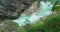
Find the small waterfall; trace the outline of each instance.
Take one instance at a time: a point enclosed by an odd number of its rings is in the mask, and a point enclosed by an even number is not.
[[[25,23],[27,20],[27,23],[31,22],[29,23],[35,23],[38,19],[43,17],[46,16],[50,15],[52,12],[51,10],[53,6],[56,1],[54,0],[53,4],[50,3],[52,2],[45,1],[47,2],[41,1],[40,2],[40,8],[41,8],[37,14],[37,15],[34,13],[29,16],[25,15],[27,14],[23,14],[20,16],[21,17],[15,20],[12,21],[15,22],[16,22],[20,25],[18,26],[23,26],[27,24]]]

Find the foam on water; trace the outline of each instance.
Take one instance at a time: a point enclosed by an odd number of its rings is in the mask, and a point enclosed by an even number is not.
[[[39,18],[50,15],[52,13],[51,8],[52,10],[53,4],[52,6],[50,2],[46,2],[46,3],[43,1],[41,1],[40,4],[41,9],[39,11],[37,15],[35,13],[29,16],[21,14],[23,15],[19,16],[21,17],[15,20],[12,21],[15,22],[16,22],[20,25],[18,26],[22,26],[26,25],[25,21],[26,23],[26,20],[30,21],[30,23],[35,23]]]

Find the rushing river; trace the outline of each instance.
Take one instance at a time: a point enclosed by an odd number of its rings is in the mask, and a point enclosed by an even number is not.
[[[12,21],[19,23],[18,24],[20,25],[18,26],[22,26],[26,25],[26,23],[34,23],[39,19],[45,16],[47,16],[51,14],[53,12],[51,10],[53,6],[56,1],[52,4],[51,3],[51,2],[46,1],[48,2],[40,1],[40,6],[41,8],[37,14],[37,15],[34,13],[29,16],[21,14],[23,15],[19,16],[21,17],[15,20]],[[31,22],[29,22],[29,21],[30,21]]]

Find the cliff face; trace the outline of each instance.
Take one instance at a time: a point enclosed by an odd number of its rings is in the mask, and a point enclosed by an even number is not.
[[[0,17],[1,19],[5,17],[5,18],[10,19],[14,19],[19,17],[21,13],[23,13],[25,10],[26,9],[34,2],[37,0],[0,0]]]

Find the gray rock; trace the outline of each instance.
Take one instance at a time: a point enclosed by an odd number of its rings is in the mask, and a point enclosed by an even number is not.
[[[0,19],[5,19],[3,18],[8,19],[15,19],[19,17],[21,13],[23,13],[25,10],[26,9],[35,1],[37,0],[0,0]]]

